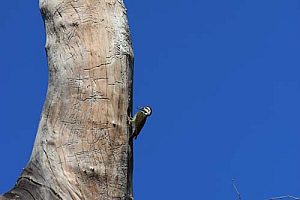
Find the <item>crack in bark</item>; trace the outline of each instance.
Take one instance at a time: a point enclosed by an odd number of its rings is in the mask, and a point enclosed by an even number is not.
[[[43,150],[43,151],[45,154],[49,167],[49,168],[53,175],[56,181],[58,186],[60,186],[59,182],[56,177],[51,165],[48,155],[45,149],[44,148],[43,144],[41,145]],[[54,191],[51,187],[47,186],[50,188],[51,188],[51,191],[52,189],[55,193],[56,194],[61,198],[58,194],[58,193]]]
[[[95,67],[89,68],[85,68],[82,70],[88,71],[96,69],[101,67],[104,66],[111,64],[111,62],[105,62],[107,63],[103,63],[95,66]]]
[[[34,200],[36,199],[31,192],[23,187],[19,187],[19,189],[21,189],[27,192],[32,198]]]
[[[63,200],[63,198],[52,188],[46,185],[40,183],[32,179],[32,178],[21,176],[18,180],[17,182],[19,183],[22,179],[26,179],[25,180],[30,182],[31,183],[35,184],[43,188],[46,188],[50,190],[58,199]]]

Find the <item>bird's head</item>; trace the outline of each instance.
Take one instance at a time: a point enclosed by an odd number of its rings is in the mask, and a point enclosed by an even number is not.
[[[151,107],[147,106],[143,107],[139,107],[139,110],[143,112],[146,116],[150,116],[152,114],[152,110]]]

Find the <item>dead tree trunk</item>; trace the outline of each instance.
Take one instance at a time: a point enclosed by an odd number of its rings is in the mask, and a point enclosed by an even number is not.
[[[128,124],[127,116],[131,113],[132,101],[132,81],[133,57],[125,7],[122,0],[40,0],[39,4],[46,28],[46,47],[49,69],[49,80],[47,96],[41,117],[38,131],[30,161],[20,176],[14,188],[5,194],[0,199],[45,200],[119,200],[131,199],[132,191],[131,183],[132,173],[132,144],[129,140],[129,135],[131,128]]]

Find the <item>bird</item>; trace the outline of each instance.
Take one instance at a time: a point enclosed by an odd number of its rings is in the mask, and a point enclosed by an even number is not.
[[[148,117],[152,114],[152,110],[150,106],[144,106],[146,107],[141,107],[137,108],[140,110],[133,116],[135,117],[131,118],[129,116],[129,120],[133,126],[133,132],[130,138],[134,138],[136,140],[146,121]]]

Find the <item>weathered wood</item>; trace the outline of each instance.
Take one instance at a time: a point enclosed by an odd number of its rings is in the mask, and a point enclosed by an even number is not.
[[[130,128],[127,117],[131,113],[132,101],[132,85],[133,57],[125,7],[122,0],[40,0],[40,9],[45,22],[46,34],[46,47],[49,69],[49,79],[47,96],[41,117],[38,131],[30,161],[20,176],[15,187],[4,195],[1,199],[52,200],[111,200],[115,199],[122,200],[129,199],[132,194],[131,180],[132,176],[132,144],[129,140]]]

